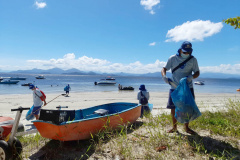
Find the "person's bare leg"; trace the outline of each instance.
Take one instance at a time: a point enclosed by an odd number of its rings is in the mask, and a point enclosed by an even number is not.
[[[172,118],[173,128],[172,129],[168,131],[168,133],[172,133],[177,131],[177,121],[175,117],[175,109],[171,109],[171,114]]]
[[[39,119],[39,115],[34,115],[37,121]]]

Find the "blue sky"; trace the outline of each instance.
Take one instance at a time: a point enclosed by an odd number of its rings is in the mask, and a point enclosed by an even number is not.
[[[26,0],[22,1],[16,0],[0,0],[0,71],[10,71],[14,70],[39,68],[40,69],[48,69],[57,67],[63,69],[76,68],[83,71],[108,72],[113,73],[117,72],[138,73],[159,72],[167,61],[170,56],[176,53],[182,42],[186,40],[191,41],[193,45],[193,55],[197,58],[200,68],[201,73],[207,72],[237,74],[240,74],[240,30],[236,30],[229,25],[222,23],[222,20],[231,17],[240,16],[240,0],[203,0],[199,1],[191,0],[60,0],[54,1],[46,0],[42,1]]]

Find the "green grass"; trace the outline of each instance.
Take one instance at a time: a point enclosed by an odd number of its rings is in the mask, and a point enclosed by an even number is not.
[[[203,115],[196,120],[191,123],[191,127],[192,125],[194,129],[198,129],[209,130],[212,134],[216,134],[224,136],[229,136],[234,137],[240,139],[240,102],[238,101],[232,101],[230,98],[227,103],[226,106],[228,109],[227,111],[219,111],[212,113],[214,112],[211,112],[207,111],[201,114]]]
[[[164,114],[154,117],[150,114],[145,117],[142,121],[138,121],[130,126],[119,126],[119,130],[113,130],[109,127],[107,122],[103,130],[89,140],[72,143],[68,144],[60,142],[47,140],[43,138],[38,134],[35,135],[37,136],[20,138],[20,140],[25,148],[26,148],[22,155],[23,159],[30,156],[29,150],[40,149],[45,152],[45,159],[82,159],[121,159],[125,160],[146,159],[194,159],[198,160],[205,159],[233,159],[237,157],[240,159],[240,148],[238,141],[240,138],[240,116],[240,102],[229,99],[226,105],[227,111],[210,112],[208,111],[202,113],[202,116],[191,122],[190,123],[190,127],[196,131],[210,133],[206,136],[202,135],[193,136],[185,133],[171,134],[166,133],[167,129],[171,128],[172,123],[171,116],[167,114]],[[166,150],[156,150],[158,147],[166,146]],[[179,123],[179,128],[183,127],[183,125]]]

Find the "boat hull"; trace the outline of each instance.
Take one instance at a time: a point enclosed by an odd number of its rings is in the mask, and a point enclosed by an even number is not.
[[[111,128],[111,129],[115,129],[119,128],[120,125],[129,125],[133,123],[140,117],[141,113],[141,105],[136,105],[136,106],[128,109],[119,113],[111,114],[94,118],[78,120],[72,121],[65,124],[58,125],[50,123],[37,120],[33,122],[39,132],[43,137],[56,140],[64,141],[83,140],[92,138],[92,136],[96,135],[98,132],[104,130],[107,126]]]
[[[20,81],[1,81],[0,84],[16,84]]]
[[[10,80],[26,80],[26,78],[16,77],[11,77]]]

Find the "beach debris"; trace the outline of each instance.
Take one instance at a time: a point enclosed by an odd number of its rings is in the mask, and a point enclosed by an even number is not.
[[[160,146],[159,148],[158,146],[155,150],[158,152],[160,152],[167,149],[167,147],[165,146]]]

